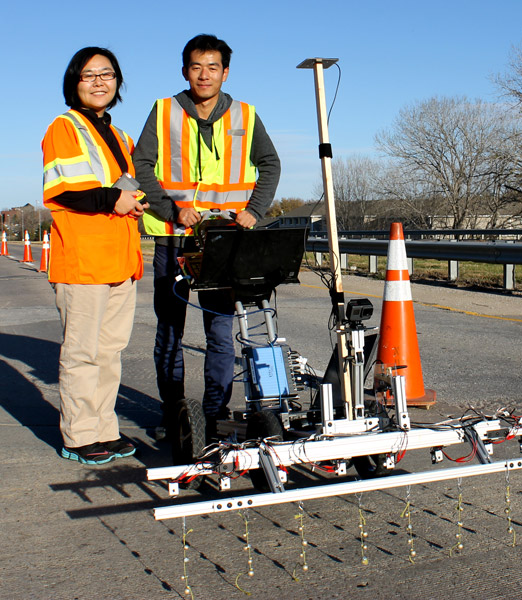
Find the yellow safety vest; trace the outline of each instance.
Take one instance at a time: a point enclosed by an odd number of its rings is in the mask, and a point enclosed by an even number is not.
[[[155,167],[155,175],[168,195],[179,208],[192,207],[201,212],[213,208],[238,212],[246,207],[255,186],[257,171],[250,159],[256,108],[243,102],[234,101],[224,115],[213,124],[213,146],[211,150],[200,137],[197,121],[188,115],[174,98],[157,99],[157,122],[158,158]],[[164,221],[152,211],[147,211],[142,221],[148,234],[159,236],[174,235],[191,235],[193,230],[171,222]]]

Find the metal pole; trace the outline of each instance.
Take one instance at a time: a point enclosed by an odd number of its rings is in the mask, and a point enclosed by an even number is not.
[[[319,154],[321,161],[330,258],[330,266],[334,279],[335,296],[332,301],[336,320],[337,343],[342,396],[346,404],[346,418],[350,419],[354,418],[350,371],[348,364],[348,352],[346,335],[347,331],[344,323],[345,311],[337,225],[331,163],[332,157],[332,151],[329,139],[324,80],[324,69],[336,63],[339,59],[311,58],[305,60],[296,67],[307,69],[313,68],[315,85],[318,126],[320,143],[319,148]]]
[[[38,240],[41,242],[42,241],[41,226],[41,209],[39,204],[37,202],[38,218],[38,224],[39,236]]]

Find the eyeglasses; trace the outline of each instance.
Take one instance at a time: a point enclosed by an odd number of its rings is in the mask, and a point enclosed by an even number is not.
[[[90,73],[84,73],[80,74],[80,81],[85,82],[91,83],[95,82],[98,77],[103,81],[107,81],[112,80],[116,78],[116,72],[104,72],[100,74]]]

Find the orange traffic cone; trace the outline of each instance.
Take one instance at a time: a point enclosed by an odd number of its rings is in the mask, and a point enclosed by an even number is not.
[[[377,356],[377,364],[386,367],[401,367],[400,371],[392,373],[405,376],[406,399],[409,406],[418,406],[428,408],[435,404],[436,394],[434,390],[425,389],[423,379],[411,292],[403,230],[401,223],[391,223],[387,261],[387,267],[380,327],[380,337]]]
[[[1,249],[0,252],[0,256],[9,256],[7,245],[7,238],[6,233],[4,230],[2,233]]]
[[[24,256],[22,261],[19,262],[28,263],[33,263],[33,261],[30,241],[28,232],[26,229],[25,233],[24,252]]]
[[[41,259],[39,272],[47,272],[49,263],[49,251],[50,247],[48,234],[46,230],[44,232]]]

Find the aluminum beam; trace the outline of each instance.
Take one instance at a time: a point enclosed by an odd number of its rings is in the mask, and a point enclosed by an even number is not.
[[[463,429],[450,429],[443,431],[423,428],[406,431],[380,432],[355,435],[350,433],[345,436],[337,434],[331,437],[301,439],[294,442],[271,443],[277,455],[276,457],[277,465],[288,466],[299,464],[380,454],[396,453],[408,450],[449,446],[467,441]],[[215,465],[208,462],[191,465],[163,467],[147,470],[147,480],[176,479],[181,475],[210,474],[215,471]],[[221,466],[222,471],[231,470],[233,466],[238,471],[260,468],[258,447],[248,449],[231,449]],[[506,428],[499,420],[480,422],[474,426],[478,435],[482,438],[489,432]]]
[[[304,489],[290,490],[275,494],[271,493],[258,494],[185,504],[155,508],[154,513],[155,520],[194,516],[213,513],[220,513],[249,508],[253,508],[286,503],[387,489],[475,476],[522,469],[522,459],[511,459],[488,464],[457,467],[411,474],[398,475],[368,480],[326,485]]]

